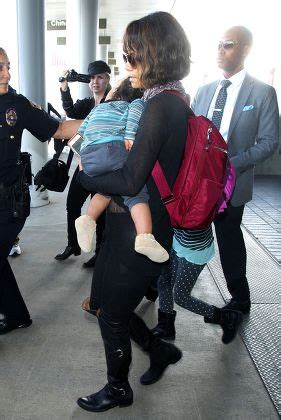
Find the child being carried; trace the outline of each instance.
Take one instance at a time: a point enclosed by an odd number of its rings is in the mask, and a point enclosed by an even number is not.
[[[93,108],[80,127],[78,133],[84,138],[80,151],[83,170],[88,176],[96,176],[122,167],[133,144],[144,105],[140,89],[132,89],[129,79],[125,79],[114,92],[111,100],[103,103]],[[151,215],[148,203],[149,197],[147,188],[145,185],[135,197],[123,197],[125,205],[129,208],[137,233],[135,241],[135,251],[146,256],[155,262],[161,263],[169,259],[169,253],[157,242],[152,234],[152,224]],[[90,252],[94,250],[96,241],[96,221],[109,204],[111,197],[96,193],[91,200],[86,214],[76,219],[75,224],[79,246],[85,252]]]

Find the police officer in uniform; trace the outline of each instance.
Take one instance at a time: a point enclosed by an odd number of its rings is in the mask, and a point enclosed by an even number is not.
[[[9,253],[30,212],[30,200],[28,184],[24,181],[23,166],[20,161],[20,153],[22,133],[25,128],[42,141],[46,141],[53,136],[60,138],[65,135],[71,135],[76,126],[67,125],[71,132],[63,132],[61,123],[49,116],[46,112],[23,96],[18,94],[9,86],[10,76],[10,64],[7,54],[4,49],[0,47],[0,312],[4,317],[0,319],[0,334],[4,334],[18,328],[24,328],[30,326],[32,322],[30,315],[20,292],[14,275],[8,261]]]

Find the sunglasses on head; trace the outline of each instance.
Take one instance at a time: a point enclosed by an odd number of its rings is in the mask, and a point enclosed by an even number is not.
[[[135,54],[129,54],[123,53],[123,60],[125,64],[128,63],[133,66],[137,65],[136,64],[136,59],[134,55]]]
[[[237,44],[238,46],[238,42],[236,41],[230,40],[226,40],[228,41],[223,41],[219,42],[218,47],[218,49],[224,48],[222,49],[227,50],[233,49]]]

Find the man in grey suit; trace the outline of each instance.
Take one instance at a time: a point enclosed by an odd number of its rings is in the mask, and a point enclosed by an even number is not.
[[[240,26],[235,26],[226,31],[218,45],[218,65],[223,71],[222,79],[204,86],[199,89],[192,104],[192,108],[196,115],[205,115],[214,122],[227,142],[230,157],[236,171],[237,180],[231,203],[226,210],[215,219],[215,227],[221,262],[228,289],[233,298],[225,307],[240,311],[245,314],[249,312],[251,304],[249,287],[246,275],[246,249],[241,228],[241,224],[245,203],[251,200],[253,189],[254,167],[274,153],[278,145],[279,114],[276,93],[272,87],[253,78],[244,70],[244,62],[250,50],[252,43],[252,34],[247,28]]]

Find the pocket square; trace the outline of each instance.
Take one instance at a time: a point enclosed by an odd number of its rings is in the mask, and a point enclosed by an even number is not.
[[[252,105],[246,105],[245,107],[244,105],[243,111],[248,111],[254,109],[254,106]]]

